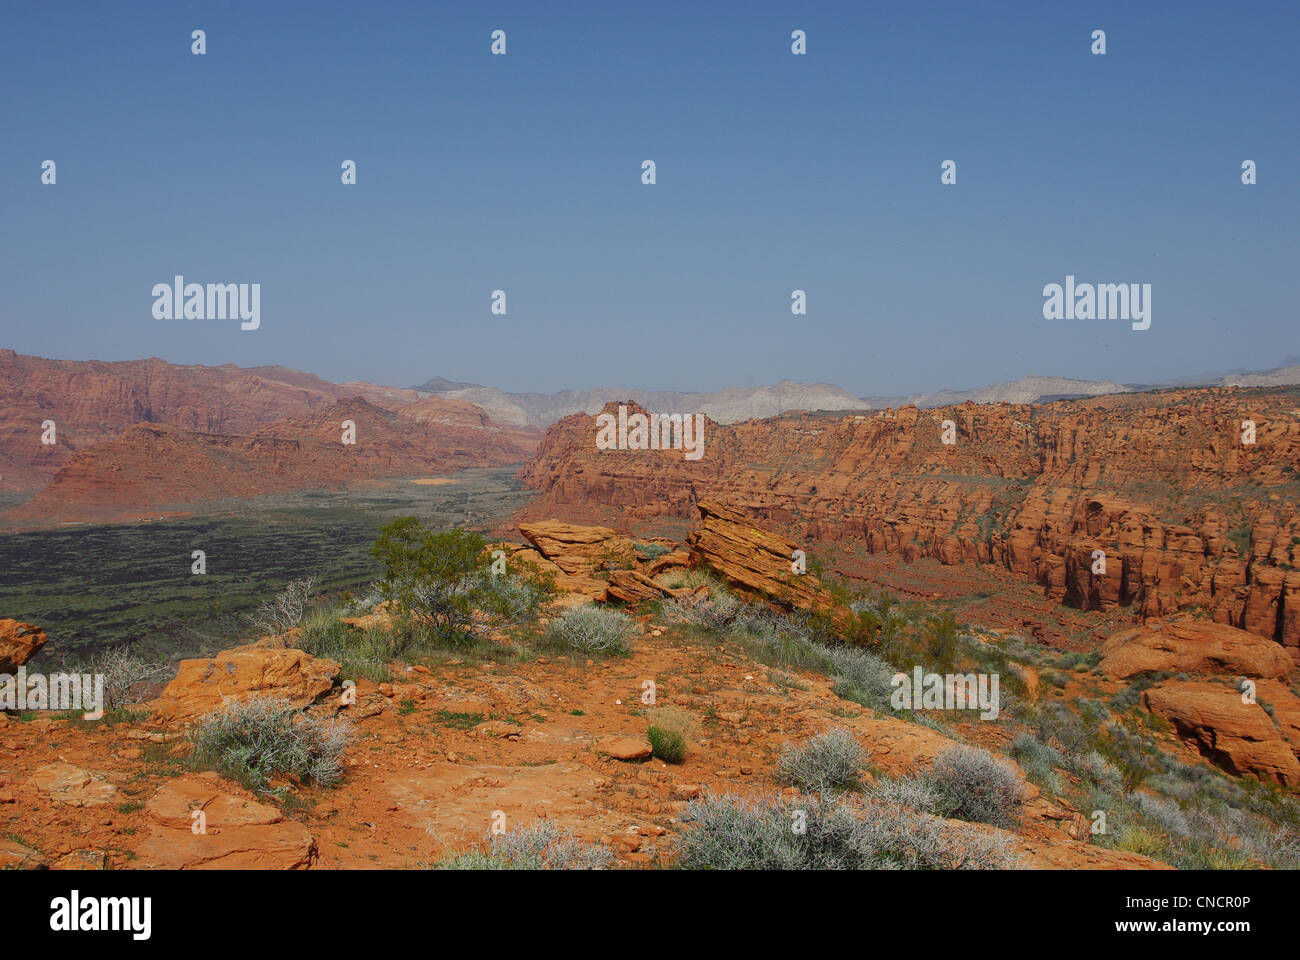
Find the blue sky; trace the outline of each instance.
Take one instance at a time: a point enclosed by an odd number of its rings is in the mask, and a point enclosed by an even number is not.
[[[684,390],[823,379],[864,395],[976,386],[1033,373],[1146,382],[1217,369],[1270,367],[1300,352],[1297,297],[1300,119],[1300,5],[1201,3],[499,3],[244,3],[9,4],[0,33],[2,347],[66,359],[162,357],[176,363],[282,364],[332,378],[409,385],[437,375],[528,391],[611,385]],[[154,320],[151,287],[180,273],[189,281],[261,283],[262,329],[245,333],[233,321]],[[1152,284],[1152,328],[1135,333],[1124,320],[1046,321],[1041,288],[1070,274],[1082,281]],[[790,292],[807,290],[808,316],[790,314]],[[807,30],[808,55],[790,54],[792,29]],[[508,55],[489,55],[490,33],[506,30]],[[207,30],[207,55],[190,54],[192,29]],[[1090,55],[1090,32],[1107,31],[1107,55]],[[957,161],[957,185],[940,185],[940,162]],[[1240,184],[1242,160],[1258,163],[1258,185]],[[491,316],[489,297],[507,291],[508,316]],[[357,161],[357,186],[339,183],[344,159]],[[40,184],[43,160],[57,161],[57,185]],[[657,184],[640,183],[642,160],[657,162]]]

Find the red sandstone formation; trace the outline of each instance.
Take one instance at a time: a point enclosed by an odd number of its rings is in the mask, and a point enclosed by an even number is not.
[[[1293,658],[1300,658],[1300,508],[1296,496],[1300,451],[1300,393],[1289,387],[1245,391],[1223,388],[1120,395],[1036,405],[970,405],[923,410],[910,406],[869,415],[795,414],[722,426],[708,421],[703,458],[691,461],[675,450],[596,450],[594,417],[576,414],[552,426],[520,478],[540,493],[520,517],[572,516],[598,503],[627,519],[692,518],[700,499],[724,500],[767,528],[779,528],[801,542],[851,540],[910,561],[925,555],[946,563],[992,563],[1035,580],[1059,603],[1104,610],[1126,605],[1148,618],[1196,607],[1219,621],[1283,643]],[[1256,443],[1241,444],[1242,424],[1247,418],[1256,424]],[[956,425],[956,444],[940,441],[945,419]]]
[[[171,425],[143,423],[130,427],[119,436],[75,455],[37,496],[0,516],[9,523],[56,520],[105,522],[187,511],[190,505],[201,502],[302,489],[332,487],[382,477],[417,475],[476,466],[501,466],[520,461],[528,453],[527,432],[517,428],[499,429],[472,406],[459,401],[421,402],[411,416],[377,407],[358,396],[295,419],[278,421],[241,436],[194,432]],[[355,425],[355,444],[344,444],[344,420]]]
[[[157,358],[120,362],[50,360],[0,349],[0,490],[28,492],[40,489],[76,453],[113,438],[136,423],[169,424],[196,433],[245,435],[275,421],[303,416],[349,397],[360,396],[376,406],[391,408],[419,399],[416,392],[364,383],[334,384],[313,375],[278,367],[186,366],[171,364]],[[42,422],[54,420],[56,444],[41,443]]]

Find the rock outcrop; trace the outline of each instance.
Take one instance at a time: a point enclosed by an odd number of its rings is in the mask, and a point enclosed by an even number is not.
[[[714,501],[705,500],[698,503],[701,525],[688,536],[692,564],[701,564],[717,572],[732,584],[781,604],[810,611],[829,611],[834,602],[812,573],[796,573],[794,567],[795,544],[780,535],[761,529],[740,513]]]
[[[1181,737],[1194,743],[1203,755],[1228,772],[1238,776],[1249,774],[1291,789],[1300,788],[1300,761],[1296,754],[1297,746],[1289,742],[1260,704],[1245,702],[1241,693],[1226,684],[1209,681],[1168,681],[1146,690],[1143,700],[1148,709],[1170,721]]]
[[[150,705],[151,713],[160,721],[188,722],[220,708],[228,701],[263,696],[283,698],[295,706],[306,707],[332,688],[341,666],[335,661],[312,657],[300,650],[275,648],[259,645],[245,645],[220,652],[214,658],[181,660],[177,675]]]
[[[1169,621],[1153,620],[1142,626],[1120,631],[1108,639],[1100,648],[1103,658],[1099,666],[1102,673],[1116,679],[1124,679],[1143,672],[1172,672],[1237,675],[1273,679],[1289,677],[1295,665],[1278,644],[1243,630],[1216,623],[1185,620]]]
[[[0,674],[12,673],[28,661],[47,643],[49,638],[42,629],[32,624],[10,619],[0,619]]]

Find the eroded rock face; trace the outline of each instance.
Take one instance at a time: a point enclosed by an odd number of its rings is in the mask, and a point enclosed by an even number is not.
[[[48,638],[42,629],[32,624],[10,619],[0,619],[0,673],[12,673],[29,660],[48,642]]]
[[[253,645],[245,645],[220,652],[212,659],[181,660],[178,674],[151,705],[151,711],[158,720],[188,722],[220,708],[228,700],[244,700],[256,696],[282,697],[295,706],[305,707],[332,688],[341,666],[335,661],[312,657],[300,650]]]
[[[716,571],[732,583],[781,603],[807,610],[826,610],[832,606],[832,599],[812,573],[794,573],[792,557],[797,547],[791,540],[762,529],[740,513],[714,501],[701,501],[698,505],[702,525],[688,537],[692,564],[701,563]]]
[[[1228,772],[1238,776],[1249,774],[1294,790],[1300,787],[1300,765],[1295,750],[1259,703],[1244,703],[1241,693],[1227,684],[1204,681],[1168,681],[1146,690],[1143,697],[1147,708],[1169,720],[1181,737],[1194,743],[1203,755]]]
[[[1289,482],[1300,455],[1300,419],[1292,393],[1280,389],[1247,394],[1221,388],[1124,395],[1036,405],[970,404],[922,411],[911,406],[864,415],[796,414],[726,425],[706,422],[704,456],[692,462],[676,451],[596,450],[594,416],[573,415],[552,426],[519,478],[540,492],[521,517],[558,516],[599,503],[630,518],[693,517],[699,501],[725,502],[762,525],[807,541],[860,541],[872,552],[958,563],[992,563],[1036,581],[1058,603],[1103,610],[1126,605],[1145,617],[1161,617],[1193,606],[1208,611],[1214,620],[1275,640],[1300,660],[1300,504],[1273,489]],[[1258,425],[1255,445],[1242,446],[1239,426],[1247,418]],[[948,419],[956,425],[956,444],[941,443],[941,424]],[[1189,508],[1191,495],[1208,506]]]
[[[1294,664],[1280,645],[1257,635],[1222,624],[1190,621],[1150,621],[1146,625],[1117,632],[1100,647],[1103,658],[1099,667],[1106,676],[1123,680],[1139,673],[1165,671],[1191,673],[1238,675],[1260,678],[1286,678],[1293,672]]]
[[[608,565],[631,564],[636,560],[633,540],[608,527],[578,525],[550,519],[519,524],[519,530],[534,547],[536,551],[520,551],[516,556],[526,561],[535,560],[529,554],[535,552],[542,562],[537,565],[544,571],[553,568],[557,584],[565,592],[602,602],[608,598],[608,583],[594,575]]]

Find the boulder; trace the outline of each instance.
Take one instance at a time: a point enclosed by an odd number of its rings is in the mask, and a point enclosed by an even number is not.
[[[1240,692],[1226,684],[1204,681],[1168,681],[1145,691],[1144,702],[1148,709],[1170,721],[1180,737],[1193,743],[1201,753],[1221,768],[1236,776],[1251,774],[1291,789],[1300,788],[1300,763],[1290,744],[1258,703],[1244,703]]]
[[[792,555],[797,546],[785,537],[762,530],[738,512],[717,502],[702,499],[698,505],[702,525],[688,536],[692,565],[704,564],[735,585],[787,605],[807,610],[830,610],[833,606],[832,598],[822,587],[817,577],[810,573],[798,574],[792,570]]]
[[[599,738],[596,743],[597,752],[617,760],[626,761],[634,761],[648,759],[653,753],[652,745],[643,737],[633,737],[613,735],[606,735]]]
[[[1289,677],[1295,665],[1280,643],[1221,623],[1189,621],[1162,622],[1153,620],[1142,626],[1120,631],[1103,643],[1100,649],[1103,656],[1100,666],[1102,674],[1117,679],[1124,679],[1140,673],[1162,671],[1238,675],[1275,679]]]
[[[603,561],[610,558],[621,558],[630,562],[635,561],[635,548],[632,540],[609,527],[577,525],[555,520],[519,523],[520,533],[535,546],[542,556],[553,563],[566,574],[585,576],[601,568]]]
[[[48,642],[48,637],[42,629],[32,624],[10,619],[0,619],[0,673],[12,673],[25,663]]]
[[[645,574],[632,570],[614,570],[610,572],[607,593],[608,597],[633,604],[643,601],[687,596],[691,592],[686,590],[674,590],[658,583]]]
[[[312,657],[301,650],[269,648],[247,645],[220,652],[212,659],[181,660],[177,676],[150,705],[153,716],[162,721],[190,721],[220,708],[229,700],[244,700],[257,696],[272,696],[285,699],[296,706],[305,707],[332,688],[341,665],[331,660]]]

